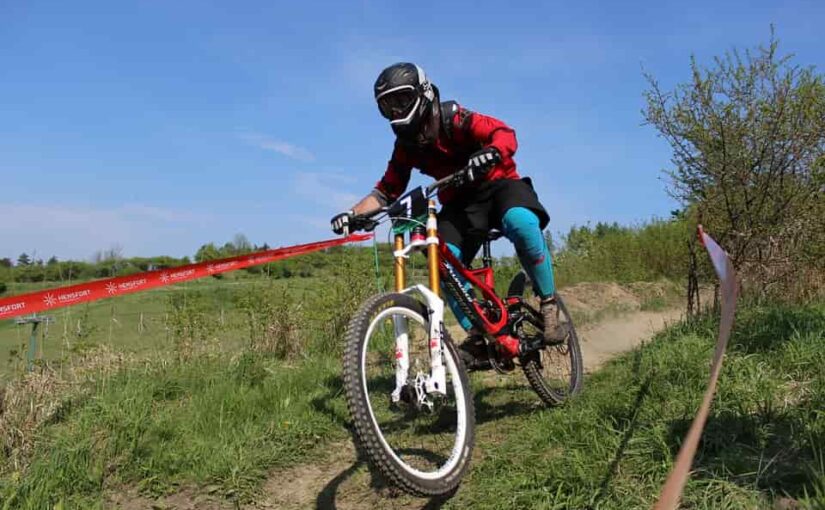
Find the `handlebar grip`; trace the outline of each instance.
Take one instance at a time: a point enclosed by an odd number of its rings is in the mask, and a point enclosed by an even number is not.
[[[359,230],[367,231],[368,232],[373,230],[378,226],[378,222],[374,220],[370,217],[366,215],[358,215],[352,217],[348,226],[348,229],[351,233]],[[350,234],[348,232],[344,235]]]

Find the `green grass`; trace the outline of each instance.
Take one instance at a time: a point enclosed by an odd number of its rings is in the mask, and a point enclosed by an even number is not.
[[[154,362],[93,381],[78,396],[64,401],[52,420],[40,429],[31,465],[24,473],[5,472],[0,483],[0,495],[10,508],[45,508],[60,501],[73,508],[101,505],[105,487],[136,486],[148,494],[168,493],[182,487],[215,486],[227,499],[251,499],[269,470],[312,460],[327,442],[345,438],[348,417],[340,394],[339,358],[324,356],[291,364],[256,355],[231,358],[223,352],[182,363]],[[717,323],[706,319],[672,328],[641,349],[614,360],[587,380],[583,396],[563,409],[535,408],[535,398],[526,387],[476,388],[478,420],[488,439],[479,443],[480,454],[457,496],[446,503],[448,508],[651,508],[699,402],[705,386]],[[825,439],[825,305],[796,308],[753,306],[740,312],[711,416],[685,493],[684,508],[711,509],[771,508],[774,499],[784,495],[812,504],[825,502],[823,462]]]
[[[0,484],[0,496],[9,508],[46,508],[60,502],[76,508],[101,505],[104,487],[135,486],[153,495],[172,491],[182,485],[216,485],[228,499],[247,499],[270,468],[303,462],[327,441],[344,438],[346,413],[339,395],[341,384],[337,377],[338,359],[320,358],[292,366],[254,354],[232,359],[223,356],[203,357],[187,363],[157,363],[141,368],[126,369],[112,377],[98,380],[77,396],[65,401],[39,435],[33,461],[24,473],[6,473]]]
[[[616,359],[586,381],[584,395],[568,407],[529,413],[499,424],[497,441],[481,444],[484,461],[476,463],[458,495],[447,506],[451,508],[651,508],[697,408],[705,386],[715,335],[716,323],[706,320],[694,324],[675,326],[638,351]],[[825,306],[796,309],[773,307],[750,308],[742,311],[723,371],[718,392],[694,466],[695,473],[685,489],[684,508],[718,509],[773,508],[773,499],[784,496],[800,500],[819,492],[819,498],[807,501],[812,508],[825,503],[823,457],[825,450],[825,380],[821,377],[825,359]]]
[[[213,341],[228,350],[238,348],[247,329],[242,313],[237,310],[237,301],[245,293],[266,287],[275,295],[285,291],[297,298],[316,293],[323,283],[316,277],[272,280],[267,278],[245,277],[247,278],[202,279],[187,283],[56,310],[48,314],[56,320],[46,328],[41,325],[38,332],[38,354],[44,361],[54,361],[63,359],[72,352],[83,351],[98,345],[105,345],[120,351],[136,353],[150,353],[171,349],[173,342],[168,329],[169,300],[173,296],[194,296],[217,322],[223,316],[224,326],[214,333]],[[12,320],[0,321],[0,382],[23,370],[31,329],[31,325],[19,326]],[[20,293],[36,290],[41,284],[18,284]]]

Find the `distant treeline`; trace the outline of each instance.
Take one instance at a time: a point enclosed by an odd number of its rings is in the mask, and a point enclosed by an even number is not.
[[[0,258],[0,294],[6,290],[8,282],[36,283],[41,282],[70,282],[125,275],[240,255],[270,248],[267,244],[257,245],[246,242],[244,236],[235,236],[241,238],[241,242],[229,242],[221,246],[210,243],[203,245],[192,258],[187,256],[179,258],[169,256],[139,257],[126,258],[118,255],[118,250],[110,250],[96,254],[91,261],[60,261],[55,256],[47,260],[33,259],[23,252],[14,262],[9,258]],[[345,258],[370,260],[374,257],[372,247],[347,247],[330,249],[268,264],[250,267],[242,270],[240,274],[267,275],[273,278],[285,278],[318,276],[335,272]],[[381,246],[382,257],[389,256],[389,247]],[[224,275],[215,275],[218,279]]]
[[[188,257],[178,258],[166,256],[105,259],[97,262],[77,261],[59,261],[55,256],[44,262],[42,259],[30,260],[23,254],[14,265],[9,258],[0,259],[0,282],[34,282],[51,281],[60,282],[91,279],[122,275],[126,275],[149,270],[182,265],[192,262]]]
[[[655,220],[635,226],[623,226],[616,223],[600,223],[572,228],[557,241],[547,235],[548,243],[553,247],[557,281],[561,286],[585,281],[617,281],[622,282],[652,280],[661,278],[680,279],[686,275],[688,262],[687,242],[693,234],[686,220],[680,216],[667,220]],[[9,259],[0,259],[0,292],[5,291],[3,282],[65,282],[124,275],[239,255],[269,248],[266,244],[258,246],[244,241],[244,236],[239,240],[219,246],[212,243],[201,246],[192,259],[188,257],[178,258],[166,256],[122,258],[108,252],[96,262],[47,260],[30,260],[24,253],[13,265]],[[372,246],[349,246],[333,248],[263,265],[254,266],[232,274],[232,279],[246,275],[267,276],[271,278],[318,277],[338,274],[347,264],[372,265],[375,257]],[[503,257],[497,266],[503,281],[520,269],[515,257]],[[382,278],[389,280],[391,249],[384,243],[378,245]]]

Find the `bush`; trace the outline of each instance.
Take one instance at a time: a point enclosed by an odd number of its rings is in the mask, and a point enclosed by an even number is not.
[[[619,282],[648,281],[665,278],[672,279],[683,279],[687,273],[689,262],[687,244],[694,234],[687,219],[675,218],[670,220],[655,220],[637,227],[628,227],[615,224],[598,223],[595,227],[586,226],[573,227],[565,237],[564,247],[554,255],[557,285],[564,286],[586,281],[615,281]]]
[[[169,310],[167,326],[173,337],[178,356],[182,360],[190,358],[196,345],[205,343],[215,333],[222,328],[217,314],[204,292],[185,292],[175,293],[169,295]]]
[[[729,254],[746,292],[805,300],[822,290],[817,274],[821,277],[825,240],[823,195],[825,180],[825,77],[814,68],[795,64],[793,55],[781,56],[772,30],[770,42],[753,50],[733,50],[715,59],[706,67],[691,59],[690,80],[664,91],[652,76],[648,75],[647,106],[643,116],[673,148],[670,194],[681,201],[685,208],[696,210],[709,231]],[[808,291],[800,287],[809,282]]]
[[[307,323],[302,304],[296,300],[287,287],[278,290],[273,285],[263,287],[254,286],[241,297],[238,307],[245,317],[245,324],[249,332],[249,348],[254,351],[272,354],[279,358],[292,358],[306,353]]]

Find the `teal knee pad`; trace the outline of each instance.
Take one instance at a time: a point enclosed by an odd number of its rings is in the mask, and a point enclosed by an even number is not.
[[[515,207],[506,211],[502,219],[502,228],[505,235],[514,245],[522,265],[534,284],[537,293],[542,297],[551,296],[555,291],[554,277],[552,266],[552,258],[541,231],[539,219],[535,213],[525,207]]]

